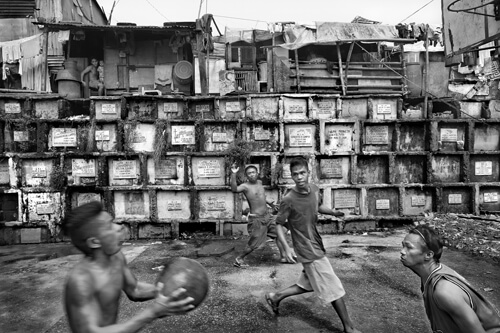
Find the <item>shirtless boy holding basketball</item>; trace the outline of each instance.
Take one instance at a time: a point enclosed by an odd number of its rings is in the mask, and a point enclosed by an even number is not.
[[[128,267],[125,257],[121,251],[121,244],[123,240],[123,227],[114,223],[110,214],[104,211],[100,202],[90,202],[74,209],[66,215],[64,226],[74,245],[86,255],[81,262],[77,264],[69,274],[66,283],[64,301],[69,325],[73,333],[104,332],[124,333],[137,332],[153,320],[167,316],[183,314],[195,307],[191,303],[194,299],[185,295],[186,289],[179,288],[167,297],[158,292],[164,286],[160,283],[156,286],[151,284],[137,281],[134,275]],[[117,323],[118,310],[122,289],[130,300],[138,302],[155,299],[148,307],[124,323]]]

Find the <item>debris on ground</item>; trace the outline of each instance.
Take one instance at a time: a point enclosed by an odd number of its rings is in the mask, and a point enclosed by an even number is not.
[[[483,215],[479,216],[470,214],[448,214],[430,214],[418,223],[425,223],[434,227],[441,235],[446,247],[453,248],[472,254],[491,259],[496,262],[500,262],[500,217],[495,215]]]

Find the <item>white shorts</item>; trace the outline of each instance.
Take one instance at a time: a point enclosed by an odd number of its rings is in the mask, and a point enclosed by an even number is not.
[[[318,297],[326,303],[330,303],[344,296],[345,295],[345,291],[340,280],[336,275],[327,257],[326,256],[311,262],[302,264],[304,269],[297,283],[298,286],[308,291],[314,291]]]

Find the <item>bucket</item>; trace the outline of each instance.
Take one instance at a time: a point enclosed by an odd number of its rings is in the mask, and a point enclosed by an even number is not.
[[[174,67],[174,68],[173,72],[174,76],[180,84],[188,84],[191,82],[193,74],[193,67],[191,63],[187,61],[179,61]]]

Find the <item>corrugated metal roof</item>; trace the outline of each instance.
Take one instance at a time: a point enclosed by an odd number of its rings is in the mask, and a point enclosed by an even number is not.
[[[163,27],[155,26],[147,26],[125,25],[120,25],[116,26],[112,25],[92,25],[80,24],[72,22],[46,23],[38,22],[34,24],[42,24],[46,26],[50,30],[90,30],[113,31],[127,31],[131,30],[142,31],[152,31],[163,32],[175,30],[186,30],[193,31],[196,27],[196,22],[173,22],[165,23]]]
[[[34,15],[34,11],[36,6],[35,0],[0,0],[0,18],[22,18],[26,17],[30,15]]]

